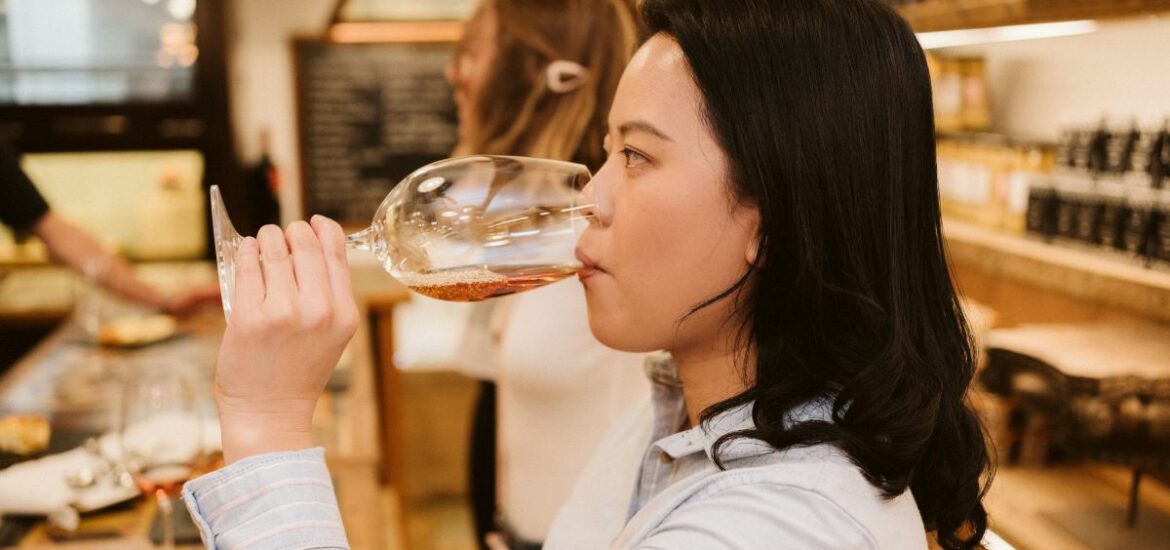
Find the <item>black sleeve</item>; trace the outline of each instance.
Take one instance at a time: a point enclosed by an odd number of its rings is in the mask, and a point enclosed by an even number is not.
[[[49,206],[20,166],[15,152],[4,143],[0,143],[0,222],[10,227],[18,234],[26,234],[32,230],[35,225],[49,210]]]

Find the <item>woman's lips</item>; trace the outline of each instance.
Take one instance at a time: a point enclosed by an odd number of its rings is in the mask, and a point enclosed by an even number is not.
[[[587,256],[585,253],[578,249],[575,252],[576,257],[582,265],[582,267],[578,273],[579,280],[583,282],[588,279],[600,273],[605,273],[605,271]]]

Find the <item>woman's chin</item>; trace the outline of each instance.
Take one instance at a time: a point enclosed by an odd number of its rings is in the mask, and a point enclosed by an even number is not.
[[[589,314],[589,321],[590,329],[594,337],[605,346],[618,351],[637,353],[642,353],[656,351],[660,348],[647,341],[643,333],[635,328],[629,323],[621,321],[613,316],[601,314],[590,307]]]

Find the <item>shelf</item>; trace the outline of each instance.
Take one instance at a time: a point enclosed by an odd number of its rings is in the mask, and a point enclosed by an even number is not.
[[[929,0],[918,3],[901,5],[896,8],[917,32],[926,32],[1087,19],[1114,19],[1170,12],[1170,0],[1122,0],[1106,2],[1093,0]]]
[[[948,140],[964,142],[970,142],[1011,147],[1019,146],[1026,147],[1038,147],[1044,149],[1053,149],[1058,145],[1051,140],[1042,138],[1022,135],[1013,135],[984,131],[936,131],[936,138],[940,140]]]
[[[943,225],[950,261],[979,271],[991,277],[1009,279],[1019,283],[1049,290],[1083,301],[1123,309],[1147,318],[1170,322],[1170,271],[1143,267],[1105,251],[1086,250],[1050,244],[1031,238],[1002,233],[960,220],[946,219]]]

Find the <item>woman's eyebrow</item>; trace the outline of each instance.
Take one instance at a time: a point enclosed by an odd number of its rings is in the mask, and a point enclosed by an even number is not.
[[[620,134],[624,137],[630,133],[637,132],[643,132],[668,142],[674,142],[674,140],[664,132],[649,122],[638,120],[623,123],[619,127]]]

